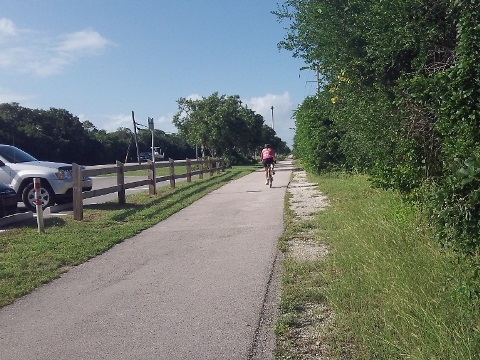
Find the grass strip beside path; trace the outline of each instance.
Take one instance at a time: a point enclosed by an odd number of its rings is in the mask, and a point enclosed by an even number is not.
[[[207,194],[231,181],[258,169],[258,166],[228,168],[222,175],[205,176],[203,180],[193,179],[191,183],[178,181],[175,188],[159,187],[157,196],[150,196],[145,192],[127,196],[127,205],[121,206],[113,202],[102,204],[84,206],[84,221],[73,221],[73,215],[69,214],[64,217],[50,217],[45,219],[45,234],[38,234],[36,220],[25,222],[0,234],[0,306],[5,306],[21,296],[30,292],[43,283],[49,282],[70,268],[104,252],[116,244],[135,235],[165,219]]]
[[[316,214],[312,221],[293,222],[293,213],[286,211],[286,232],[279,246],[286,252],[282,288],[281,315],[276,329],[279,340],[277,348],[277,359],[308,359],[313,350],[334,359],[480,359],[480,313],[478,304],[473,304],[458,291],[461,280],[461,264],[456,263],[454,255],[437,247],[427,225],[414,207],[404,203],[398,195],[393,192],[372,188],[365,176],[324,175],[309,178],[310,182],[318,183],[318,189],[328,197],[330,206]],[[288,255],[291,244],[307,232],[309,243],[327,244],[329,251],[327,258],[311,261],[297,261]],[[321,309],[328,308],[334,315],[334,324],[325,329],[324,317],[310,318],[307,324],[304,314],[312,308]],[[315,340],[305,343],[298,334],[302,327],[308,327],[310,332],[315,331],[314,335],[306,334]]]

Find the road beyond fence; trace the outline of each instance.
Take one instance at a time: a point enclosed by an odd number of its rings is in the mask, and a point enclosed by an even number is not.
[[[283,231],[283,212],[285,192],[290,179],[292,167],[290,160],[278,164],[272,189],[265,185],[265,178],[260,170],[230,183],[202,198],[186,208],[138,235],[117,245],[107,252],[69,271],[57,279],[0,310],[0,356],[1,360],[78,359],[271,359],[274,345],[273,321],[278,293],[278,273],[277,242]]]

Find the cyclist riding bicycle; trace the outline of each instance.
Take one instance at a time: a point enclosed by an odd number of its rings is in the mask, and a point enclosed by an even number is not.
[[[275,174],[274,170],[275,158],[276,157],[275,152],[271,147],[270,144],[265,144],[264,148],[261,152],[261,158],[264,168],[265,175],[266,181],[265,185],[269,185],[268,171],[268,167],[272,164],[273,174]]]

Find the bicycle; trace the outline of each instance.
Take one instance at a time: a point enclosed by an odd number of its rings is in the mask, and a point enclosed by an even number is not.
[[[273,166],[275,165],[271,164],[270,164],[268,168],[268,174],[269,186],[271,189],[272,185],[273,179],[273,172],[274,174]]]

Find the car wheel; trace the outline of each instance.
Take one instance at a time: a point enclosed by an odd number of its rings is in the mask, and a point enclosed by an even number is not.
[[[22,195],[22,200],[26,207],[32,212],[36,212],[36,206],[35,199],[36,201],[35,190],[32,182],[27,185],[23,190]],[[40,189],[40,198],[42,206],[42,210],[54,204],[54,195],[53,191],[49,185],[42,182]]]

